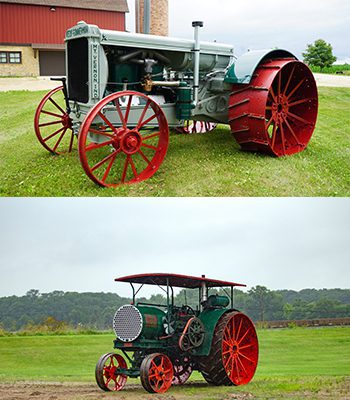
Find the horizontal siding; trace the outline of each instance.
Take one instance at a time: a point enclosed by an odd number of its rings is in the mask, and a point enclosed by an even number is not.
[[[98,25],[100,28],[125,31],[125,13],[101,11],[56,7],[56,11],[50,11],[50,7],[41,6],[10,4],[0,3],[0,43],[19,43],[23,44],[40,43],[61,44],[64,40],[66,30],[75,25],[78,21],[83,20],[88,23]]]

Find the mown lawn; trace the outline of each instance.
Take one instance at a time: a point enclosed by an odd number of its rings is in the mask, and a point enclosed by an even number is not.
[[[282,394],[315,393],[322,392],[331,393],[340,389],[350,374],[350,327],[334,328],[302,328],[279,330],[259,330],[260,358],[257,372],[252,382],[246,386],[232,388],[228,387],[210,387],[205,384],[187,385],[181,388],[172,388],[168,394],[182,393],[190,395],[194,393],[204,399],[215,398],[216,395],[241,391],[251,393],[259,398],[281,398]],[[5,337],[0,337],[0,352],[1,356],[0,371],[0,382],[26,381],[77,382],[94,382],[94,370],[95,364],[100,355],[113,350],[112,345],[113,335],[105,334],[103,335],[92,335]],[[202,380],[199,373],[193,373],[192,381]],[[130,384],[139,382],[129,379]]]
[[[76,152],[61,156],[52,156],[40,145],[35,136],[33,128],[33,116],[37,105],[45,92],[0,92],[0,196],[7,196],[257,196],[348,196],[350,192],[350,111],[350,90],[343,88],[320,88],[320,111],[316,130],[307,149],[302,153],[289,157],[277,159],[267,156],[242,152],[231,135],[228,127],[222,126],[207,134],[182,135],[171,133],[169,150],[163,164],[153,178],[139,184],[109,189],[99,188],[87,178],[81,166]]]

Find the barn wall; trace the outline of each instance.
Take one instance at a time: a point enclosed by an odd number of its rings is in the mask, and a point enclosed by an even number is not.
[[[88,10],[60,7],[55,7],[55,11],[51,11],[49,6],[40,6],[16,4],[10,4],[0,3],[0,44],[11,43],[28,44],[30,43],[59,44],[63,43],[66,30],[74,25],[80,20],[97,25],[101,28],[117,30],[125,30],[125,13],[102,11]]]

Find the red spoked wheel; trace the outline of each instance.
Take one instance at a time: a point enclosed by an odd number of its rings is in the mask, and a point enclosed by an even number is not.
[[[34,117],[34,127],[37,138],[44,148],[54,154],[60,154],[72,151],[73,145],[74,135],[72,127],[72,121],[68,114],[65,110],[63,90],[63,85],[52,90],[46,94],[39,104]]]
[[[227,375],[234,385],[248,384],[255,374],[258,360],[258,342],[256,332],[252,321],[245,315],[241,313],[235,313],[227,322],[223,335],[222,346],[222,361]]]
[[[173,359],[173,364],[174,374],[172,384],[175,385],[183,385],[189,378],[192,373],[193,369],[193,366],[189,358],[190,357],[185,357],[181,358],[177,358]]]
[[[144,94],[132,91],[125,91],[112,94],[104,98],[92,108],[86,116],[80,128],[78,143],[80,161],[86,173],[91,180],[100,185],[106,187],[139,182],[147,179],[154,175],[159,168],[167,152],[169,137],[168,125],[163,112],[157,103]]]
[[[187,134],[200,133],[204,133],[209,132],[213,130],[217,127],[217,123],[210,122],[204,121],[196,121],[186,120],[183,126],[181,127],[177,127],[176,130],[179,133]]]
[[[254,376],[258,361],[258,341],[255,329],[251,320],[245,315],[237,311],[233,311],[226,314],[220,319],[215,328],[212,341],[212,345],[208,356],[204,357],[199,360],[199,367],[200,371],[207,382],[214,385],[240,385],[247,384]]]
[[[163,393],[167,391],[170,387],[172,383],[174,374],[173,365],[170,359],[166,355],[159,353],[155,353],[149,355],[144,358],[141,364],[140,370],[140,374],[141,382],[143,386],[148,392],[153,393]]]
[[[120,369],[127,370],[127,365],[125,359],[120,355],[112,353],[107,353],[100,358],[96,366],[95,373],[96,382],[101,389],[105,391],[118,391],[122,390],[125,385],[127,380],[127,376],[119,371]]]
[[[232,132],[237,141],[244,150],[265,152],[278,157],[292,154],[302,151],[308,144],[315,127],[318,109],[318,99],[316,83],[312,73],[305,64],[294,59],[274,59],[265,61],[258,66],[249,85],[234,85],[229,104],[229,119]]]

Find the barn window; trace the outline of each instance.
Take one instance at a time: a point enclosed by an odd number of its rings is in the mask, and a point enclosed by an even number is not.
[[[7,63],[7,53],[5,52],[0,52],[0,63]]]
[[[21,62],[21,52],[9,52],[9,63],[14,64],[20,64]]]
[[[0,52],[0,63],[20,64],[22,61],[22,56],[21,52]]]

